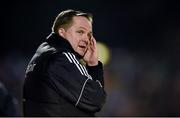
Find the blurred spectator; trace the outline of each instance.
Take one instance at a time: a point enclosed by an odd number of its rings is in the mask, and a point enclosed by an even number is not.
[[[8,91],[2,83],[0,81],[0,117],[5,116],[9,116],[7,117],[12,116],[18,116],[20,115],[17,109],[17,101],[14,97],[10,95]]]

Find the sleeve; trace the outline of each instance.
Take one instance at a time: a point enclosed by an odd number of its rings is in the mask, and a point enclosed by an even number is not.
[[[103,70],[103,64],[99,61],[98,60],[98,65],[96,66],[87,66],[88,71],[91,76],[92,76],[93,80],[98,81],[102,87],[104,87],[104,83]]]
[[[100,86],[99,82],[82,75],[77,67],[79,65],[72,63],[70,63],[66,57],[62,54],[57,54],[49,64],[48,73],[56,88],[58,93],[59,94],[63,96],[77,107],[91,112],[96,112],[100,110],[101,109],[105,102],[106,96],[106,94],[103,87],[101,86]],[[101,74],[103,73],[98,73]]]

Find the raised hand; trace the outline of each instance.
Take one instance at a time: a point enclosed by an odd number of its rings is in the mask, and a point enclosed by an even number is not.
[[[98,65],[98,51],[95,38],[92,36],[90,40],[90,43],[86,52],[83,58],[83,59],[86,63],[88,66],[94,66]]]

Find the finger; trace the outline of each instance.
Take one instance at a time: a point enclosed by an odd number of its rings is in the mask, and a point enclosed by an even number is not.
[[[94,37],[92,39],[92,44],[95,49],[96,47],[96,41]]]
[[[93,45],[93,38],[95,37],[91,36],[90,40],[90,44]]]

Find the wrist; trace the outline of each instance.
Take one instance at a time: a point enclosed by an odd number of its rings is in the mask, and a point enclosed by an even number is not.
[[[91,62],[87,62],[87,65],[90,66],[94,66],[98,65],[98,59],[97,61]]]

